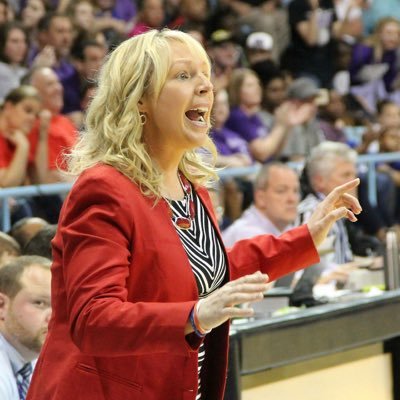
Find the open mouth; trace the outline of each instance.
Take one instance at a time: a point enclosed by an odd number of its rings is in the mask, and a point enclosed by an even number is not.
[[[199,123],[205,126],[206,122],[205,116],[208,110],[207,109],[197,108],[195,109],[191,109],[186,112],[185,113],[186,117],[193,122]]]

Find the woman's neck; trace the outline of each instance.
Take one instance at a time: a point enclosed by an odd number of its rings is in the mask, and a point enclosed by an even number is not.
[[[166,150],[166,149],[162,152],[157,152],[153,150],[150,155],[156,165],[157,169],[162,173],[163,179],[161,183],[160,190],[162,196],[169,199],[174,200],[179,200],[184,197],[184,193],[179,180],[178,175],[178,167],[181,160],[183,154],[175,154]]]
[[[253,115],[259,111],[260,107],[260,105],[259,104],[251,105],[242,104],[241,103],[240,108],[246,115]]]
[[[179,173],[177,169],[165,172],[164,170],[163,176],[163,180],[161,184],[161,192],[162,196],[170,200],[182,200],[185,194],[180,180],[178,176]]]
[[[161,195],[169,199],[176,200],[184,198],[184,193],[178,177],[178,173],[179,165],[185,153],[184,148],[179,147],[179,143],[166,143],[166,141],[160,140],[160,135],[156,135],[144,134],[147,150],[156,167],[161,173],[163,177],[160,188]]]

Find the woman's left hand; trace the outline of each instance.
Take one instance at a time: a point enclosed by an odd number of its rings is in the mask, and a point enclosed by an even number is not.
[[[357,178],[335,188],[317,207],[307,223],[311,235],[315,245],[317,247],[323,242],[334,223],[341,218],[345,217],[353,222],[357,221],[356,215],[363,211],[357,198],[347,193],[359,185],[360,180]]]

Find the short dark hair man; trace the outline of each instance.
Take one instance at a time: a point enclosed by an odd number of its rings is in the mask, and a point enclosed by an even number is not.
[[[21,256],[0,268],[0,400],[24,400],[27,392],[34,364],[44,342],[51,313],[50,298],[50,284],[51,280],[50,265],[50,260],[37,256]]]

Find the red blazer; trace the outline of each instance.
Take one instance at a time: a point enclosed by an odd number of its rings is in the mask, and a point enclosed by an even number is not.
[[[52,300],[53,313],[49,326],[49,333],[37,363],[27,400],[195,400],[197,387],[197,351],[201,341],[194,334],[184,337],[184,328],[190,311],[198,298],[196,283],[186,254],[169,216],[168,205],[162,200],[155,205],[153,200],[143,195],[134,183],[110,166],[99,165],[84,172],[77,181],[64,204],[56,237],[53,241]],[[276,238],[265,235],[240,242],[227,252],[229,267],[227,279],[234,279],[261,269],[273,279],[318,261],[318,256],[306,225]],[[201,378],[204,398],[214,400],[222,399],[226,376],[229,322],[211,331],[205,340],[207,356]],[[198,187],[197,192],[219,232],[207,190]]]

